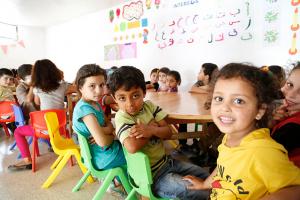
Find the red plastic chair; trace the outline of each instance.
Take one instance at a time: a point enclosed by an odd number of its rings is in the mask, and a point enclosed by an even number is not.
[[[12,101],[0,101],[0,122],[3,127],[5,132],[8,138],[10,135],[6,124],[9,123],[11,123],[15,121],[15,117],[12,105],[16,105],[16,102]]]
[[[57,114],[59,123],[60,131],[61,134],[67,136],[68,134],[66,130],[66,111],[63,109],[48,109],[50,110],[35,111],[30,113],[31,124],[33,128],[35,133],[33,137],[33,146],[32,165],[32,171],[35,172],[36,168],[36,164],[35,160],[37,156],[40,156],[38,144],[38,138],[42,138],[45,139],[50,140],[47,130],[48,130],[47,127],[46,122],[44,118],[44,114],[48,112],[54,112]]]

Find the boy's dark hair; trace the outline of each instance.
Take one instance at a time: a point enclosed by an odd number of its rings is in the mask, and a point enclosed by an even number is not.
[[[12,74],[13,72],[13,77],[16,78],[17,76],[17,70],[15,69],[11,69]]]
[[[166,75],[168,76],[170,76],[174,77],[174,78],[177,82],[179,86],[181,83],[181,77],[179,72],[174,70],[173,70],[169,71],[170,72]]]
[[[17,69],[17,73],[19,77],[23,80],[25,80],[25,77],[29,75],[31,75],[32,70],[33,66],[30,64],[24,64],[22,65]]]
[[[97,76],[101,75],[104,76],[105,81],[106,83],[107,78],[106,71],[99,66],[100,65],[92,64],[87,64],[83,66],[78,70],[76,77],[75,82],[78,93],[80,96],[82,95],[79,89],[84,85],[86,78],[93,76]]]
[[[258,129],[259,128],[267,127],[268,122],[271,116],[273,106],[271,106],[277,94],[276,85],[273,78],[267,72],[263,71],[258,68],[254,66],[249,65],[240,63],[231,63],[224,66],[220,71],[217,77],[216,81],[220,79],[224,79],[239,78],[248,82],[253,88],[258,101],[258,109],[264,103],[267,107],[266,113],[264,115],[261,119],[257,121],[256,125]]]
[[[211,79],[213,73],[217,68],[218,70],[218,66],[216,64],[210,63],[206,63],[202,64],[202,67],[201,67],[203,70],[204,75],[208,75],[209,77],[209,81],[210,83]]]
[[[165,67],[162,68],[158,70],[160,71],[157,72],[161,72],[165,74],[169,74],[167,73],[171,70],[169,68]]]
[[[50,92],[56,90],[60,85],[60,83],[63,78],[63,74],[56,66],[53,62],[48,59],[45,59],[41,60],[37,60],[34,65],[32,70],[31,77],[32,78],[31,82],[33,87],[35,87],[39,88],[44,92]]]
[[[275,76],[278,80],[279,84],[280,83],[284,82],[285,78],[285,71],[281,66],[275,65],[270,65],[268,68],[269,71],[272,72],[273,76],[274,74]]]
[[[158,73],[159,71],[159,69],[158,68],[154,68],[153,70],[152,68],[150,75],[152,75],[154,73]]]
[[[117,66],[113,66],[109,69],[114,70],[118,69],[118,67]]]
[[[11,70],[6,68],[1,68],[0,71],[0,76],[1,78],[4,74],[5,75],[13,77],[13,74]]]
[[[123,87],[127,91],[128,91],[132,88],[141,88],[145,94],[146,92],[146,86],[144,76],[142,72],[138,69],[132,66],[122,66],[112,73],[109,80],[109,88],[113,96],[114,96],[116,91]]]

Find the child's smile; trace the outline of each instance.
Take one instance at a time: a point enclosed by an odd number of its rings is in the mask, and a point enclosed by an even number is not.
[[[257,104],[257,98],[255,95],[254,89],[248,82],[243,80],[239,78],[232,78],[228,79],[219,79],[216,84],[214,90],[212,104],[211,108],[211,112],[213,120],[220,130],[224,133],[228,134],[228,140],[232,139],[235,141],[239,141],[246,135],[255,129],[256,118],[260,114]],[[260,117],[259,119],[263,116],[263,112]]]

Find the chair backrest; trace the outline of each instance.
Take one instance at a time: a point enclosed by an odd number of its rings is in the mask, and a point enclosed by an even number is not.
[[[46,110],[30,112],[30,114],[31,124],[35,131],[35,135],[36,133],[37,137],[44,138],[49,138],[49,136],[47,134],[47,130],[48,130],[44,116],[46,114],[44,113],[53,112],[57,114],[57,116],[59,124],[59,130],[62,135],[65,135],[66,131],[66,111],[63,109],[49,109],[51,110]]]
[[[80,149],[80,153],[83,160],[84,165],[93,173],[93,172],[95,169],[92,163],[92,158],[89,147],[87,140],[84,136],[79,133],[76,132],[76,135],[77,133]]]
[[[17,103],[13,101],[0,101],[0,121],[3,122],[13,122],[15,119],[14,111],[13,110],[12,105],[14,105]]]
[[[147,197],[153,197],[151,186],[153,182],[152,178],[152,174],[149,160],[147,155],[141,152],[137,152],[133,154],[127,152],[127,151],[124,147],[123,149],[127,163],[127,169],[129,177],[129,181],[132,187],[133,188],[140,194]]]
[[[60,130],[60,126],[57,113],[53,112],[47,112],[44,114],[44,118],[46,123],[49,136],[50,140],[50,142],[55,153],[58,154],[59,154],[59,149],[66,146],[68,142],[67,143],[67,139],[61,137]]]
[[[15,123],[16,127],[24,126],[26,123],[25,119],[24,118],[23,112],[20,106],[19,106],[15,104],[12,105],[15,117]]]

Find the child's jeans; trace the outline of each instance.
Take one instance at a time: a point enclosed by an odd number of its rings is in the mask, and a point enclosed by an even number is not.
[[[34,129],[29,125],[25,125],[17,128],[16,129],[14,132],[14,135],[16,142],[18,148],[21,153],[22,158],[29,158],[31,157],[28,143],[25,136],[33,136],[34,134]]]
[[[170,158],[169,157],[167,162],[157,173],[153,179],[154,182],[152,190],[153,190],[154,194],[164,198],[178,198],[182,200],[204,200],[208,199],[209,195],[209,190],[188,190],[187,187],[190,183],[188,181],[182,180],[182,177],[186,175],[192,175],[200,178],[204,180],[209,176],[209,173],[202,168],[196,165],[189,163],[177,160]]]

